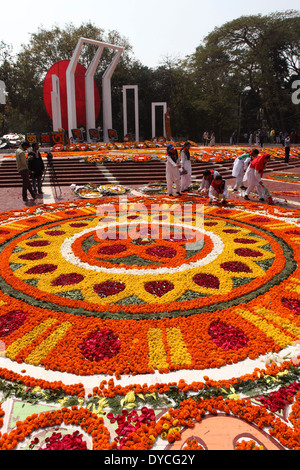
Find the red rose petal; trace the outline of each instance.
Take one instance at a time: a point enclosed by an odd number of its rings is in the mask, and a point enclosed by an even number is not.
[[[249,244],[255,244],[256,242],[256,240],[249,239],[243,238],[238,238],[234,239],[235,244],[236,243]]]
[[[37,241],[27,242],[27,244],[28,246],[35,247],[47,246],[50,245],[50,242],[46,240],[35,240]]]
[[[17,329],[23,324],[26,319],[28,315],[27,313],[20,310],[16,310],[8,313],[2,316],[0,316],[0,337],[4,337],[8,335]]]
[[[55,236],[59,236],[65,234],[65,231],[59,230],[54,230],[45,232],[47,235]]]
[[[43,264],[30,268],[27,272],[26,270],[26,274],[40,274],[49,273],[55,271],[57,268],[57,266],[52,264]]]
[[[248,267],[248,266],[241,262],[235,261],[230,261],[228,262],[223,263],[219,266],[222,268],[226,271],[238,273],[239,272],[249,273],[253,271]]]
[[[151,294],[156,296],[161,297],[167,293],[168,292],[174,289],[174,285],[168,281],[150,281],[152,282],[147,282],[144,287],[145,287],[145,290]]]
[[[20,259],[27,260],[39,260],[45,258],[47,255],[47,253],[43,252],[34,252],[25,254],[19,256]]]
[[[71,274],[66,274],[60,275],[57,279],[53,280],[51,284],[54,286],[61,286],[77,284],[81,282],[84,278],[84,276],[80,274],[74,273],[69,273]]]
[[[124,245],[110,245],[112,246],[108,246],[100,247],[98,250],[98,254],[109,255],[119,254],[120,253],[127,250],[127,247]]]
[[[149,248],[146,251],[147,254],[152,256],[159,257],[167,258],[171,258],[175,257],[177,253],[175,249],[163,246],[157,246]]]
[[[198,285],[202,287],[217,289],[218,289],[220,284],[219,280],[216,276],[208,274],[204,274],[200,273],[196,275],[195,275],[193,279],[194,282]]]
[[[294,299],[282,298],[281,301],[283,306],[293,311],[295,314],[300,315],[300,300],[296,299]]]
[[[78,228],[83,227],[89,225],[86,223],[73,223],[69,225],[72,227]]]
[[[263,256],[261,255],[263,254],[258,251],[252,250],[248,248],[239,248],[235,250],[235,253],[240,256],[249,257],[256,257]]]
[[[104,283],[98,284],[94,286],[94,291],[102,298],[117,294],[123,291],[126,287],[126,285],[120,282],[112,281],[105,281]]]
[[[220,321],[212,322],[209,328],[209,334],[213,342],[219,347],[226,351],[230,349],[236,350],[243,347],[247,346],[248,342],[248,338],[247,337],[240,328],[233,327],[232,325],[224,323]]]
[[[106,360],[111,358],[117,355],[120,351],[121,343],[118,337],[112,330],[108,329],[102,329],[102,330],[91,333],[85,341],[79,345],[79,348],[82,353],[87,359],[98,362],[102,360]]]

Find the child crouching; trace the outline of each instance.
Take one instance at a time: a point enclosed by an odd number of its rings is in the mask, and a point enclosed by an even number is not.
[[[215,177],[212,181],[209,188],[209,203],[218,203],[227,204],[228,193],[227,189],[226,182],[222,177],[220,174],[215,176]]]

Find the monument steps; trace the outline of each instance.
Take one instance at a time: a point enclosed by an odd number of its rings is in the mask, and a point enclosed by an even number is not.
[[[139,185],[143,185],[153,181],[165,181],[165,165],[164,161],[135,162],[133,161],[119,162],[106,162],[103,164],[91,164],[79,159],[61,158],[53,159],[53,167],[58,181],[61,186],[68,186],[72,184],[83,185],[89,183],[106,184]],[[232,179],[232,161],[216,162],[198,162],[193,162],[193,174],[192,179],[197,181],[202,180],[203,170],[213,168],[220,172],[225,179]],[[20,176],[17,171],[15,160],[2,160],[0,168],[0,187],[22,187],[22,182]],[[272,160],[266,169],[265,173],[290,170],[294,168],[300,169],[300,160],[295,161],[291,160],[288,166],[281,160]],[[48,167],[43,184],[47,186],[51,184],[51,172]],[[47,167],[47,161],[45,163]]]

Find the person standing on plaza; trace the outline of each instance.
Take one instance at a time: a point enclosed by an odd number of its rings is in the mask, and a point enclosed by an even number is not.
[[[266,134],[264,130],[265,129],[260,129],[259,136],[260,147],[261,146],[262,148],[264,145]]]
[[[285,163],[288,164],[289,162],[290,151],[290,147],[291,141],[289,133],[288,135],[287,134],[284,140],[285,154]]]
[[[29,177],[28,163],[25,151],[26,152],[30,146],[29,141],[23,141],[20,146],[16,151],[16,161],[17,169],[21,176],[22,180],[22,197],[24,202],[28,201],[27,196],[27,191],[29,191],[34,201],[36,197],[36,193],[33,191]]]
[[[31,174],[33,190],[37,193],[42,195],[42,177],[44,170],[44,163],[41,156],[39,149],[39,143],[32,143],[32,150],[28,154],[28,168]]]
[[[209,134],[206,130],[205,132],[204,130],[203,137],[204,146],[207,146],[209,142]]]
[[[247,181],[248,185],[244,199],[249,200],[249,193],[253,190],[256,186],[260,201],[264,202],[264,195],[262,178],[264,169],[267,163],[271,157],[269,153],[265,153],[253,159],[248,168],[245,174],[243,181]]]
[[[253,133],[254,132],[250,131],[249,136],[249,142],[248,140],[249,145],[251,145],[252,147],[253,143]]]
[[[272,128],[270,132],[270,135],[271,143],[275,144],[276,142],[276,133],[274,128]]]
[[[243,179],[246,171],[252,159],[256,157],[259,153],[257,149],[255,149],[249,153],[245,153],[236,158],[234,162],[232,172],[232,176],[236,178],[236,183],[234,188],[233,191],[238,191],[239,187],[240,187],[245,190],[246,188],[242,184]]]
[[[169,196],[173,195],[172,189],[173,187],[173,183],[175,183],[177,195],[181,196],[181,184],[180,171],[179,169],[181,166],[177,151],[173,144],[167,145],[166,164],[166,173],[167,191]]]
[[[191,142],[186,141],[180,151],[181,167],[181,191],[183,192],[187,192],[189,187],[191,183],[191,179],[192,169],[191,163],[190,152],[189,150],[191,146]]]

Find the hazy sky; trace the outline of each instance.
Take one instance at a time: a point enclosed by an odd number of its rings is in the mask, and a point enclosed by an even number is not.
[[[299,10],[299,0],[252,0],[248,3],[237,0],[112,0],[50,0],[46,3],[39,0],[16,0],[11,3],[6,0],[1,7],[1,16],[0,41],[13,45],[13,53],[17,53],[21,45],[29,42],[30,34],[37,32],[39,26],[49,30],[56,25],[62,28],[68,23],[72,22],[76,27],[85,22],[90,21],[107,32],[111,30],[117,30],[121,35],[126,37],[133,48],[133,55],[144,65],[151,67],[157,67],[166,57],[175,58],[183,58],[187,55],[192,54],[205,36],[215,28],[222,25],[226,22],[244,15],[268,14],[276,11]]]

